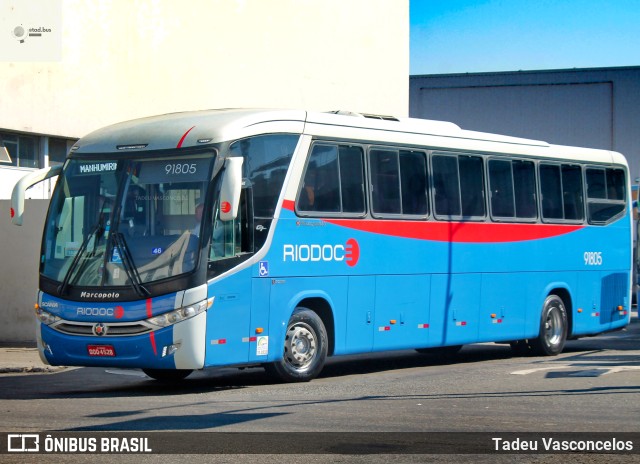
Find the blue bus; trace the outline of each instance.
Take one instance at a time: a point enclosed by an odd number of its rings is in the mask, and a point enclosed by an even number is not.
[[[562,351],[566,340],[623,328],[631,319],[632,217],[628,167],[623,155],[609,151],[552,145],[544,142],[464,130],[452,123],[343,112],[317,113],[289,110],[213,110],[157,116],[118,124],[91,133],[74,144],[63,166],[31,173],[16,184],[12,198],[13,222],[22,223],[25,189],[46,177],[58,176],[43,232],[36,311],[38,347],[43,361],[51,365],[136,367],[157,380],[180,380],[195,370],[212,367],[260,365],[284,381],[307,381],[319,375],[328,356],[407,349],[455,351],[463,345],[480,342],[509,343],[517,352],[556,355]]]

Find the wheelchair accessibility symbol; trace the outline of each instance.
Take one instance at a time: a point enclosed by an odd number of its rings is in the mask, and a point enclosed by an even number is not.
[[[268,261],[260,261],[259,264],[259,276],[261,277],[265,277],[269,275],[269,268]]]

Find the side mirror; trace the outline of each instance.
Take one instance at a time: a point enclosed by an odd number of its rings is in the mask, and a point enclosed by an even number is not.
[[[21,178],[15,185],[12,192],[11,201],[11,217],[13,225],[21,226],[23,222],[25,191],[30,187],[48,178],[54,177],[60,174],[62,170],[62,165],[57,165],[51,167],[32,172]]]
[[[225,222],[236,219],[238,213],[242,184],[242,171],[243,157],[231,157],[226,159],[225,164],[225,169],[220,192],[220,209],[219,216],[220,220]]]

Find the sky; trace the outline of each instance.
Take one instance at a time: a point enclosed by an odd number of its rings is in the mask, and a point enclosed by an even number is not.
[[[410,0],[410,75],[503,71],[631,66],[640,66],[640,0]]]

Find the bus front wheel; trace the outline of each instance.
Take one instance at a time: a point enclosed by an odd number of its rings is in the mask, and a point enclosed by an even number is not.
[[[297,308],[292,315],[288,324],[284,341],[283,356],[280,360],[264,366],[268,373],[285,382],[301,382],[308,381],[316,377],[323,368],[327,355],[328,346],[326,330],[321,318],[313,311],[306,308]]]
[[[562,352],[567,336],[568,328],[567,315],[564,302],[558,295],[549,295],[544,302],[541,318],[539,335],[536,339],[530,340],[530,345],[532,350],[535,354],[547,356],[553,356]]]

